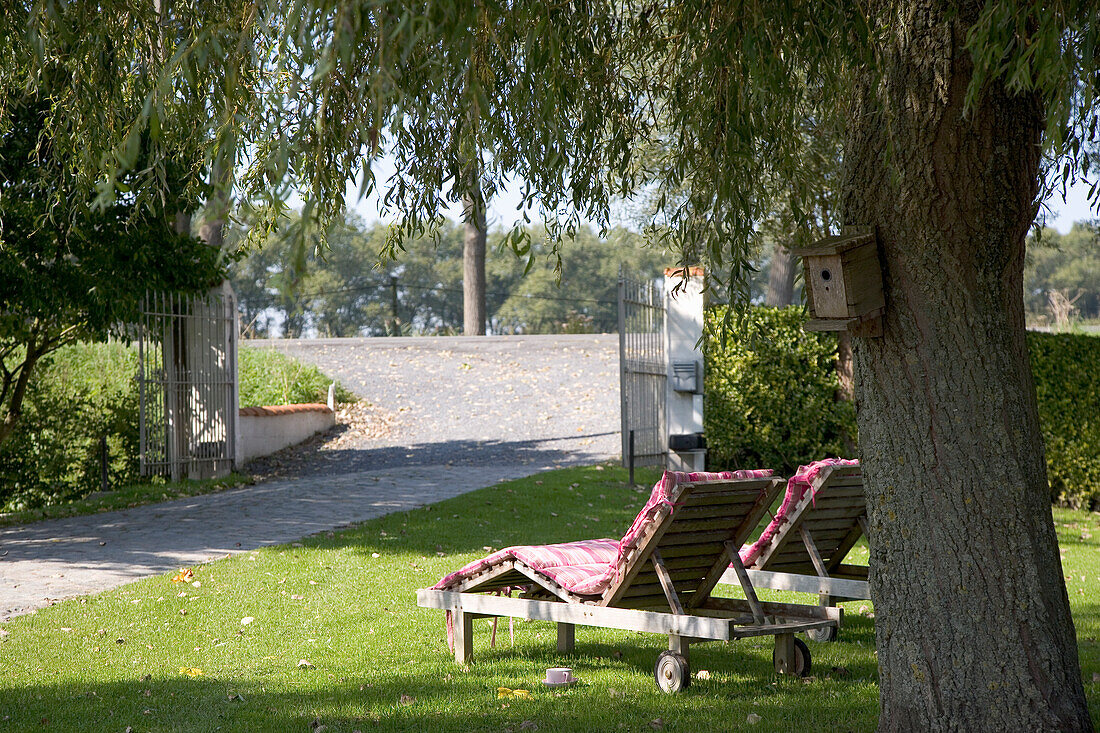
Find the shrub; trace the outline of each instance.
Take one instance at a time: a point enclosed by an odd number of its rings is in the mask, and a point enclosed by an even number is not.
[[[706,340],[705,421],[711,464],[716,467],[770,467],[789,474],[798,464],[832,455],[854,455],[854,450],[846,446],[846,437],[857,435],[852,404],[834,399],[838,388],[834,365],[836,344],[834,335],[803,332],[804,313],[801,308],[754,308],[741,325],[731,326],[724,348],[714,337]],[[1100,337],[1083,334],[1052,334],[1029,332],[1027,337],[1053,502],[1077,508],[1100,509]],[[707,312],[708,334],[726,313],[722,307]]]
[[[0,444],[0,511],[14,511],[76,500],[100,488],[100,439],[106,435],[109,459],[108,484],[113,488],[139,482],[139,393],[136,377],[138,369],[137,347],[112,342],[108,344],[77,344],[59,349],[36,368],[29,388],[23,414],[13,433]],[[239,369],[242,406],[325,401],[330,380],[314,367],[304,365],[279,353],[241,346]],[[336,398],[342,402],[356,401],[355,396],[338,385]]]
[[[242,344],[239,349],[239,403],[242,407],[327,402],[328,389],[333,380],[326,376],[315,366],[305,364],[272,349],[251,347]],[[338,383],[336,389],[336,398],[339,403],[358,402],[357,397]]]
[[[715,334],[726,313],[725,307],[714,307],[706,313],[705,429],[710,463],[715,469],[767,467],[789,475],[801,464],[827,456],[852,455],[856,431],[854,407],[850,401],[838,399],[839,385],[835,372],[837,344],[835,335],[803,331],[806,315],[802,307],[778,308],[755,307],[738,323],[732,323],[723,344]]]
[[[1044,439],[1052,499],[1061,504],[1079,508],[1100,509],[1100,337],[1083,334],[1055,334],[1028,332],[1028,343],[1038,402],[1040,425]]]
[[[100,439],[106,437],[109,457],[108,480],[113,487],[130,483],[138,479],[139,399],[135,376],[137,372],[137,350],[118,343],[104,344],[78,344],[62,348],[37,367],[29,387],[23,415],[11,436],[0,445],[0,507],[11,510],[64,502],[79,498],[100,487]]]

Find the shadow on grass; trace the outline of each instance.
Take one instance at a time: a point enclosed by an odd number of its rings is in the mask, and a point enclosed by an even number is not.
[[[854,692],[852,681],[873,676],[873,664],[866,662],[805,681],[774,678],[734,646],[710,644],[692,649],[693,668],[710,673],[677,696],[659,694],[647,674],[643,685],[622,686],[622,666],[650,669],[659,646],[625,642],[623,646],[583,642],[564,662],[573,666],[581,683],[565,692],[549,691],[532,678],[532,671],[562,664],[564,659],[551,651],[486,650],[467,672],[450,663],[416,670],[372,669],[367,659],[359,675],[333,679],[321,669],[303,670],[301,685],[284,680],[268,683],[255,675],[240,679],[170,676],[115,682],[39,683],[16,689],[0,687],[0,730],[131,730],[308,731],[323,726],[326,732],[362,730],[425,731],[485,731],[736,730],[749,714],[759,714],[764,722],[757,730],[868,730],[875,725],[877,692],[865,680]],[[500,699],[499,686],[529,689],[531,699]]]

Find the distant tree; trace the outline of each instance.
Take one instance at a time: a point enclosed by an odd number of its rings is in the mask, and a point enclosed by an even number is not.
[[[1063,235],[1051,228],[1042,229],[1041,236],[1029,235],[1024,276],[1024,300],[1029,319],[1038,324],[1049,324],[1051,316],[1049,306],[1051,294],[1058,293],[1072,301],[1077,315],[1083,319],[1100,319],[1100,223],[1076,222],[1067,234]]]
[[[560,264],[545,231],[532,236],[532,251],[536,264],[524,275],[525,264],[506,252],[493,259],[493,272],[505,272],[513,283],[511,291],[491,313],[495,331],[506,333],[557,333],[582,330],[598,333],[614,333],[618,327],[617,292],[620,265],[626,265],[633,276],[650,279],[658,277],[665,266],[672,264],[667,254],[655,247],[645,247],[641,236],[626,229],[613,229],[606,239],[599,238],[589,227],[581,227],[560,253]]]

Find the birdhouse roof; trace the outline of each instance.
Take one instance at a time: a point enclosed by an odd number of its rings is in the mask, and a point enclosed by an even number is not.
[[[852,233],[847,233],[822,239],[811,246],[791,249],[792,255],[800,257],[842,254],[852,249],[874,242],[875,236],[873,230]]]

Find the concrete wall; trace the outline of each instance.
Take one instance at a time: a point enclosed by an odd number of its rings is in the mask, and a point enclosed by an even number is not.
[[[237,455],[239,463],[244,463],[257,457],[268,455],[305,440],[311,436],[335,426],[335,412],[325,404],[300,404],[293,405],[241,408],[239,412]]]

